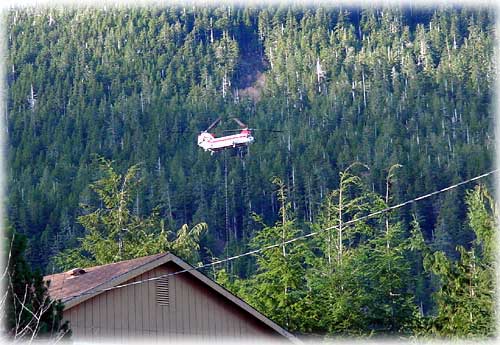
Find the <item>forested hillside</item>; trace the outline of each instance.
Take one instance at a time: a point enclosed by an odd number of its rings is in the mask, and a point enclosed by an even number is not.
[[[284,207],[271,179],[280,177],[297,234],[303,234],[327,222],[324,209],[331,191],[341,188],[339,174],[356,161],[367,165],[356,172],[367,192],[385,196],[390,181],[390,196],[382,201],[392,205],[491,170],[494,145],[491,105],[495,66],[493,59],[495,17],[491,10],[459,8],[311,8],[292,6],[258,7],[88,8],[11,9],[8,15],[8,212],[10,224],[29,237],[28,260],[35,266],[51,270],[52,257],[61,251],[79,245],[75,238],[84,236],[84,229],[75,220],[85,212],[79,204],[99,205],[99,199],[88,185],[101,177],[95,157],[111,159],[121,172],[139,162],[142,182],[133,199],[133,212],[138,215],[149,214],[159,205],[160,216],[172,230],[184,224],[208,223],[208,230],[202,238],[201,258],[231,255],[266,241],[256,235],[265,227],[255,217],[270,225],[281,219],[280,210]],[[469,249],[475,236],[467,221],[465,190],[460,188],[403,208],[392,215],[399,225],[402,246],[409,237],[415,219],[432,251],[442,251],[453,260],[460,259],[457,244]],[[212,155],[196,146],[196,135],[221,115],[224,129],[234,128],[227,119],[237,117],[255,129],[255,142],[246,150],[232,150]],[[258,263],[247,258],[227,267],[230,273],[246,279],[252,276]],[[434,283],[427,277],[418,284],[419,301],[428,307]],[[388,181],[389,168],[400,163]],[[312,330],[302,324],[295,329]],[[294,323],[284,317],[282,323]]]

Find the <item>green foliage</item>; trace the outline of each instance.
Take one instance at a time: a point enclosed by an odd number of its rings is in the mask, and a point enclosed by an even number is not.
[[[28,238],[28,262],[45,270],[51,257],[64,267],[83,266],[172,249],[194,263],[193,248],[208,247],[216,256],[227,255],[331,226],[306,245],[295,249],[296,243],[275,248],[256,259],[241,259],[214,276],[291,329],[324,334],[368,334],[421,332],[421,321],[439,305],[429,298],[439,279],[423,269],[423,257],[438,249],[459,263],[463,256],[457,245],[469,249],[473,240],[474,260],[489,261],[493,254],[493,228],[486,196],[465,198],[462,190],[426,200],[372,220],[344,226],[349,220],[488,171],[493,163],[492,89],[495,82],[494,35],[495,12],[489,8],[450,7],[420,8],[377,7],[349,8],[278,5],[254,8],[237,6],[146,8],[112,6],[107,8],[12,8],[7,15],[8,55],[6,66],[8,85],[8,217],[17,229],[23,229]],[[196,147],[196,134],[218,117],[239,117],[253,128],[283,130],[279,133],[255,132],[255,142],[246,153],[237,150],[211,156]],[[104,164],[100,170],[87,163],[94,154],[113,158],[119,171],[126,171],[131,162],[144,162],[121,175]],[[280,176],[287,206],[282,213],[284,194],[272,192],[271,176]],[[185,224],[207,223],[209,229],[201,239],[202,225],[189,229]],[[371,169],[347,168],[355,161],[363,161]],[[254,269],[261,266],[263,279],[253,277]],[[81,213],[78,204],[94,205]],[[467,215],[466,207],[483,211]],[[261,291],[257,297],[251,292],[255,284]],[[257,227],[254,214],[265,224]],[[416,304],[421,312],[414,318]]]
[[[24,257],[26,246],[26,238],[9,227],[3,243],[8,254],[4,259],[8,265],[1,280],[6,284],[6,294],[2,303],[5,308],[4,313],[5,320],[4,327],[8,336],[18,341],[25,341],[35,339],[47,339],[58,340],[62,338],[68,338],[71,334],[67,322],[62,322],[63,312],[63,303],[51,300],[47,291],[49,282],[44,282],[41,273],[31,270]]]
[[[201,223],[190,229],[185,223],[175,234],[165,228],[164,221],[159,219],[157,210],[147,217],[142,217],[134,213],[131,208],[132,197],[139,185],[138,173],[139,169],[137,165],[130,167],[124,175],[116,173],[110,161],[100,158],[99,164],[103,177],[91,185],[91,189],[99,196],[102,206],[90,212],[91,206],[83,205],[87,213],[78,218],[79,223],[88,231],[85,236],[79,239],[80,243],[79,247],[66,250],[56,255],[54,259],[56,265],[64,270],[74,267],[87,267],[95,265],[99,265],[170,251],[193,263],[199,259],[198,254],[200,237],[206,228],[206,223]]]
[[[404,337],[420,330],[423,321],[414,298],[417,280],[412,276],[412,254],[424,251],[422,235],[416,224],[408,236],[402,223],[384,222],[384,215],[362,221],[350,222],[370,213],[383,209],[387,206],[379,195],[368,191],[360,176],[351,173],[352,165],[340,174],[339,188],[331,192],[324,203],[319,223],[310,224],[315,235],[308,240],[296,241],[283,246],[279,244],[301,234],[289,212],[290,206],[286,194],[286,187],[280,179],[274,179],[280,204],[280,220],[273,227],[264,226],[251,241],[254,248],[268,248],[258,253],[256,261],[256,273],[247,279],[241,279],[227,274],[225,270],[216,273],[218,281],[248,301],[262,312],[292,331],[329,335],[370,336],[378,334],[397,334]],[[260,223],[262,218],[256,216],[256,220]]]
[[[276,196],[270,195],[270,177],[280,175],[289,188],[289,199],[298,224],[315,221],[326,193],[338,187],[336,176],[356,159],[371,167],[366,184],[383,196],[385,168],[401,163],[394,186],[393,202],[399,202],[485,171],[492,165],[491,89],[495,78],[493,59],[493,36],[494,18],[492,10],[444,7],[406,11],[398,7],[350,9],[292,6],[253,8],[232,6],[148,8],[110,6],[107,10],[92,8],[15,8],[8,11],[8,128],[9,132],[8,215],[15,227],[26,230],[30,242],[29,262],[45,268],[50,257],[74,245],[84,231],[78,220],[78,204],[96,202],[87,185],[99,178],[88,162],[94,153],[112,158],[123,171],[132,162],[141,161],[142,182],[134,196],[138,214],[150,215],[158,204],[166,206],[161,215],[170,229],[206,220],[211,230],[207,237],[218,256],[226,246],[239,250],[234,242],[246,246],[253,233],[251,213],[259,213],[268,225],[278,220]],[[237,116],[252,127],[282,129],[284,133],[257,132],[249,154],[241,160],[230,154],[227,160],[217,155],[210,157],[196,146],[195,135],[217,117]],[[439,217],[438,241],[450,251],[470,241],[470,230],[462,227],[466,212],[460,194],[453,199],[419,203],[414,210],[428,239]],[[410,211],[400,215],[407,222],[411,220]],[[445,211],[451,204],[460,215]],[[244,95],[255,91],[259,96],[249,99]],[[223,174],[227,165],[227,185]]]
[[[474,190],[467,193],[466,202],[468,209],[467,215],[470,226],[476,236],[474,243],[478,253],[485,263],[490,265],[494,263],[496,250],[495,235],[496,231],[497,208],[494,200],[484,185],[479,185]]]
[[[287,199],[285,185],[280,178],[274,177],[272,183],[276,185],[280,207],[279,212],[281,219],[273,226],[267,226],[262,223],[263,227],[251,241],[251,248],[261,248],[271,245],[282,243],[283,244],[259,253],[256,260],[257,269],[250,281],[245,284],[249,289],[245,295],[246,300],[266,315],[271,316],[274,321],[291,330],[302,330],[303,317],[301,311],[305,295],[303,289],[305,270],[303,263],[307,254],[307,247],[301,243],[285,244],[284,242],[299,235],[301,231],[296,227],[294,218],[290,211],[290,204]]]
[[[385,229],[381,227],[384,215],[364,221],[357,221],[349,226],[349,221],[357,219],[367,214],[383,209],[386,205],[380,196],[367,190],[360,177],[351,173],[349,166],[340,176],[339,188],[333,191],[326,200],[323,212],[320,216],[319,233],[314,241],[316,250],[320,249],[320,254],[315,258],[312,272],[308,276],[316,290],[312,294],[317,300],[316,304],[319,308],[318,315],[321,324],[330,334],[359,335],[368,335],[380,333],[412,334],[418,314],[413,298],[414,281],[411,276],[411,264],[409,256],[411,237],[407,239],[401,223],[385,223]]]
[[[491,251],[494,245],[493,237],[496,224],[495,217],[496,208],[493,200],[484,186],[478,186],[472,191],[468,192],[467,197],[469,223],[477,238],[470,251],[461,246],[457,248],[460,256],[457,261],[450,260],[443,252],[439,251],[425,256],[424,267],[439,278],[440,287],[434,296],[437,306],[437,313],[430,323],[429,333],[444,337],[468,337],[481,338],[494,336],[495,332],[495,271],[494,258]],[[485,255],[480,255],[482,247]]]

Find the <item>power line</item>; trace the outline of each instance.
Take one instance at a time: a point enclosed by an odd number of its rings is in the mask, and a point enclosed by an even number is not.
[[[111,287],[99,290],[90,291],[68,297],[69,298],[78,297],[84,295],[91,295],[120,288],[136,285],[192,271],[213,266],[230,261],[271,249],[283,246],[287,244],[312,237],[322,232],[339,228],[339,226],[337,225],[322,229],[281,242],[263,247],[240,254],[194,267],[146,279],[118,285]],[[444,188],[420,196],[406,201],[374,212],[345,222],[344,221],[343,226],[347,226],[379,215],[405,206],[430,197],[456,188],[469,183],[486,177],[500,171],[500,169],[496,169],[477,176],[454,184]]]

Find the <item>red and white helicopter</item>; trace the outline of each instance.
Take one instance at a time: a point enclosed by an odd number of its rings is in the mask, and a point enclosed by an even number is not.
[[[218,138],[213,134],[209,132],[218,125],[222,118],[218,118],[204,131],[198,136],[198,145],[206,151],[210,151],[212,153],[224,150],[230,148],[234,148],[248,145],[254,141],[254,137],[252,135],[251,129],[237,118],[232,118],[241,128],[237,134],[219,137]]]

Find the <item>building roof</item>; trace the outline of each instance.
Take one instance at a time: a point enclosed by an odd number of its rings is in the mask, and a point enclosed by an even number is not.
[[[210,289],[218,293],[238,306],[283,336],[295,343],[302,344],[296,337],[275,323],[242,300],[197,270],[176,256],[170,253],[163,253],[99,266],[84,268],[85,274],[72,275],[75,270],[49,275],[44,277],[44,281],[50,281],[48,292],[52,299],[57,299],[63,301],[65,311],[109,289],[126,282],[133,278],[168,262],[172,262],[179,266],[182,270],[190,270],[182,274],[189,274],[204,284]]]
[[[134,270],[139,269],[143,266],[167,255],[169,255],[164,253],[104,265],[85,268],[85,273],[76,276],[72,275],[72,270],[56,274],[49,275],[44,277],[44,281],[50,281],[49,290],[49,294],[52,299],[60,300],[65,303],[80,296],[85,293],[89,293],[103,284],[110,281],[118,278]]]

